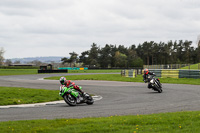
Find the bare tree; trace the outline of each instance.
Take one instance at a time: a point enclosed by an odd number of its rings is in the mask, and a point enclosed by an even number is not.
[[[3,48],[0,48],[0,67],[3,63],[4,59],[3,55],[4,53],[5,52]]]

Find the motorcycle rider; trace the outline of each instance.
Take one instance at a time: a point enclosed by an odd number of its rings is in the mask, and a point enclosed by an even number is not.
[[[151,88],[151,85],[148,80],[148,76],[150,75],[154,75],[155,77],[155,73],[151,72],[146,68],[144,70],[143,80],[145,83],[148,82],[148,88]]]
[[[63,85],[67,87],[69,87],[73,86],[74,89],[82,93],[83,98],[84,97],[86,93],[81,90],[83,89],[79,89],[81,88],[77,85],[75,85],[75,83],[69,80],[68,79],[67,81],[65,77],[61,77],[60,80],[61,85]],[[61,90],[60,89],[60,91],[61,91]]]

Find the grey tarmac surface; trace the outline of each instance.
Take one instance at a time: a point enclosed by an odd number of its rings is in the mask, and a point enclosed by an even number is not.
[[[23,108],[17,107],[0,109],[0,121],[20,120],[43,119],[70,118],[97,117],[103,117],[117,115],[125,115],[148,114],[166,112],[186,111],[195,110],[200,110],[200,85],[191,85],[169,84],[163,84],[163,93],[158,93],[152,90],[147,88],[147,84],[143,83],[106,81],[92,81],[80,80],[75,82],[76,84],[82,86],[84,91],[93,94],[99,95],[103,97],[102,99],[97,101],[92,105],[81,104],[75,107],[71,107],[64,103],[52,104],[44,106],[40,106]],[[32,88],[40,88],[44,89],[55,90],[59,89],[59,81],[55,80],[41,80],[42,78],[52,76],[61,76],[64,74],[39,74],[35,75],[30,75],[8,76],[0,76],[0,86],[10,86]],[[72,74],[66,74],[63,76],[70,75],[74,75]]]

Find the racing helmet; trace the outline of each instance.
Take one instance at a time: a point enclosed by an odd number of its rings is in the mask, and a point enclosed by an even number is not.
[[[66,80],[66,78],[65,77],[61,77],[60,80],[60,82],[63,86]]]
[[[144,74],[148,74],[149,72],[149,70],[145,68],[144,70]]]

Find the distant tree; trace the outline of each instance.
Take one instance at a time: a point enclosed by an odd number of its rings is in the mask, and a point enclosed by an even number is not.
[[[0,67],[3,63],[4,59],[3,55],[4,53],[5,52],[3,48],[0,48]]]
[[[178,59],[177,50],[177,41],[173,42],[173,43],[171,56],[171,60],[172,58],[171,64],[177,64]]]
[[[172,58],[173,48],[173,42],[172,41],[168,41],[167,46],[167,50],[168,48],[167,52],[168,58],[167,56],[168,60],[168,64],[172,64],[174,59]]]
[[[183,55],[184,57],[183,58],[185,59],[185,63],[189,64],[190,62],[191,55],[190,50],[191,52],[191,47],[192,41],[187,41],[187,40],[182,44],[183,46],[183,52],[184,50]]]
[[[136,46],[135,45],[132,45],[130,48],[129,46],[127,58],[128,63],[127,61],[128,67],[142,67],[143,65],[143,60],[139,57],[138,56],[136,50]]]
[[[116,67],[133,67],[137,66],[141,67],[144,64],[148,65],[165,64],[173,64],[188,63],[192,64],[193,63],[200,62],[200,50],[199,46],[198,48],[191,47],[192,42],[190,41],[185,41],[181,40],[172,42],[171,40],[166,43],[165,42],[161,42],[157,43],[153,41],[147,42],[146,40],[144,43],[140,44],[136,47],[135,45],[132,45],[128,48],[123,45],[119,45],[117,48],[116,45],[111,45],[106,44],[105,47],[104,47],[100,49],[94,42],[91,46],[91,49],[87,51],[81,53],[81,56],[79,56],[80,60],[79,61],[84,63],[84,65],[94,66],[109,67],[107,66]],[[72,59],[63,58],[63,62],[72,62]]]
[[[136,49],[137,55],[142,59],[145,65],[145,63],[144,60],[145,62],[144,54],[144,50],[142,45],[140,44],[139,44]]]
[[[190,64],[197,63],[198,63],[198,54],[197,49],[199,48],[194,49],[196,48],[192,47],[190,49]]]
[[[68,54],[70,54],[70,60],[71,62],[74,66],[75,68],[75,65],[78,60],[78,54],[74,52]]]
[[[123,54],[127,55],[128,53],[126,46],[125,48],[124,45],[119,45],[118,47],[118,51]]]
[[[118,51],[115,53],[115,67],[126,67],[127,65],[126,66],[127,62],[127,56],[126,55],[121,53]]]
[[[68,58],[64,57],[65,58],[61,58],[61,60],[62,64],[63,64],[71,62]]]
[[[197,59],[197,62],[200,63],[200,44],[196,50],[197,56],[196,55]]]
[[[111,51],[110,49],[111,61],[111,67],[114,67],[115,65],[115,54],[117,50],[117,49],[116,45],[110,45]]]
[[[78,60],[78,54],[74,52],[71,53],[68,54],[70,54],[70,58],[69,59],[65,57],[63,58],[61,58],[62,64],[69,63],[70,63],[70,67],[72,67],[72,63],[74,67],[75,65]]]
[[[178,60],[178,64],[183,63],[185,63],[184,60],[185,62],[185,58],[183,56],[184,53],[183,48],[183,41],[181,40],[179,40],[177,47],[177,54]]]
[[[144,55],[145,58],[146,56],[145,60],[146,58],[146,64],[149,65],[150,65],[150,56],[152,53],[151,49],[152,51],[152,43],[150,42],[151,43],[147,42],[145,42],[143,43],[143,47],[144,51],[143,49]]]
[[[6,65],[8,66],[12,64],[12,61],[9,59],[8,58],[5,62],[5,66]]]
[[[89,51],[88,61],[90,66],[98,66],[99,64],[98,63],[99,51],[99,47],[96,46],[98,45],[94,43],[91,45],[91,49]]]
[[[111,47],[107,44],[106,43],[105,47],[100,50],[99,62],[100,66],[105,68],[109,66],[110,64],[111,66]]]
[[[82,62],[84,66],[89,64],[88,57],[89,55],[89,51],[85,51],[81,53],[81,56],[79,56],[79,62]]]

